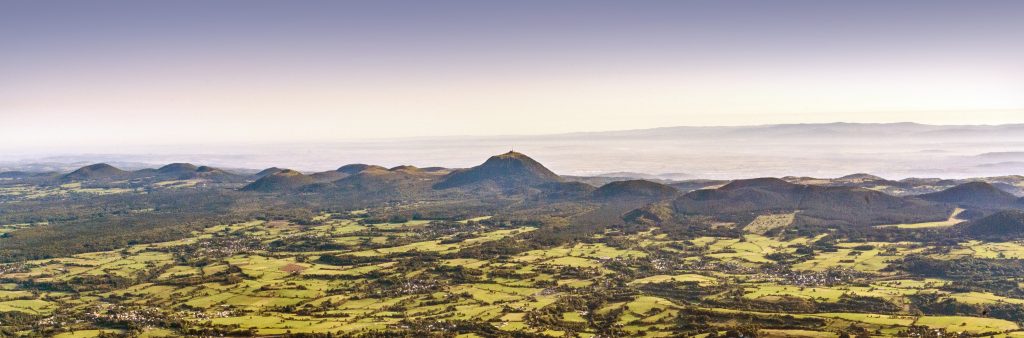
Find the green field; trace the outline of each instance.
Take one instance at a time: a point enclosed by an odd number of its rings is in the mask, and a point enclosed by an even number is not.
[[[881,281],[840,285],[787,285],[785,277],[744,272],[748,268],[771,263],[771,254],[793,254],[796,246],[810,244],[815,238],[780,239],[751,233],[738,238],[699,237],[683,243],[649,231],[629,236],[630,246],[614,246],[597,242],[570,244],[542,250],[529,250],[506,257],[474,258],[457,256],[464,250],[528,233],[535,228],[481,229],[455,242],[449,234],[430,239],[420,235],[430,222],[367,224],[358,219],[328,220],[317,226],[300,226],[285,222],[250,222],[211,227],[181,241],[130,246],[124,250],[89,253],[65,258],[28,261],[24,269],[3,274],[4,280],[95,285],[75,292],[61,291],[33,292],[11,282],[0,289],[0,312],[17,312],[48,318],[62,318],[69,309],[86,309],[100,302],[111,313],[145,313],[156,318],[183,320],[190,326],[249,331],[259,335],[324,331],[349,333],[389,329],[409,320],[456,320],[480,322],[506,332],[516,331],[555,336],[570,334],[595,335],[601,331],[587,328],[596,317],[611,320],[627,335],[674,336],[677,322],[694,311],[710,311],[724,317],[739,316],[768,319],[785,313],[696,306],[691,301],[646,295],[647,291],[692,288],[706,300],[722,304],[750,302],[769,304],[796,299],[818,304],[841,304],[850,297],[886,302],[898,309],[912,304],[911,297],[932,294],[964,304],[1001,304],[1024,305],[1024,300],[982,292],[952,292],[940,290],[948,282],[941,279],[895,279],[900,275],[884,271],[894,256],[882,252],[894,250],[901,255],[923,252],[925,248],[911,243],[868,243],[872,248],[863,250],[864,243],[839,243],[836,252],[821,252],[792,266],[794,270],[813,274],[836,268],[887,278]],[[835,337],[837,330],[853,325],[891,333],[915,325],[944,329],[950,332],[996,333],[1017,331],[1020,324],[996,318],[838,312],[809,313],[794,307],[791,320],[821,320],[825,325],[814,329],[761,329],[759,335],[774,337]],[[679,266],[654,274],[626,278],[626,288],[640,292],[625,299],[607,302],[594,309],[574,308],[568,302],[576,292],[587,292],[619,278],[619,263],[651,260],[693,249],[700,254],[677,258]],[[103,330],[118,332],[129,330],[152,337],[177,332],[167,328],[102,328],[82,321],[55,333],[60,337],[91,337]],[[975,243],[946,255],[1016,256],[1018,243]],[[295,251],[281,247],[280,237],[348,247]],[[738,271],[701,269],[697,262],[738,263]],[[197,266],[189,261],[197,253],[220,257]],[[399,257],[443,257],[432,263],[416,263]],[[103,284],[108,277],[139,281],[117,286]],[[346,257],[348,263],[334,263],[323,256]]]

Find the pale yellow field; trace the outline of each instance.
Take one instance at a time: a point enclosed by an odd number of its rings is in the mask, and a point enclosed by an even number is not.
[[[918,223],[910,224],[900,224],[880,225],[877,227],[892,227],[912,229],[921,228],[925,228],[948,227],[958,224],[965,221],[957,217],[965,210],[961,208],[956,208],[947,220],[943,221],[931,222]]]

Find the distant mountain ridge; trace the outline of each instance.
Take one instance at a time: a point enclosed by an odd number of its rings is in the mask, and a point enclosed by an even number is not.
[[[359,162],[394,165],[406,163],[461,168],[479,164],[479,154],[491,154],[512,144],[534,157],[545,159],[545,165],[556,169],[562,176],[591,176],[609,173],[637,179],[659,180],[663,179],[682,180],[694,178],[725,180],[758,177],[836,177],[859,172],[868,173],[896,181],[910,177],[939,177],[957,179],[1011,175],[1024,172],[1024,125],[932,125],[912,123],[822,123],[818,124],[793,124],[696,127],[684,126],[616,131],[533,135],[432,137],[409,140],[399,139],[280,145],[274,147],[228,148],[205,147],[194,149],[208,154],[209,161],[195,155],[176,157],[171,154],[121,154],[98,156],[71,156],[40,158],[37,164],[25,161],[0,163],[0,171],[70,171],[81,166],[82,161],[111,163],[120,168],[138,168],[146,163],[168,163],[164,159],[189,158],[194,163],[215,161],[218,166],[228,168],[264,168],[276,163],[294,163],[293,168],[313,172],[337,169],[337,164]],[[684,173],[690,176],[663,176],[657,173]],[[74,168],[53,162],[77,163]],[[191,150],[184,147],[182,155]]]
[[[1012,175],[966,180],[928,178],[893,181],[872,174],[856,173],[829,179],[791,176],[732,180],[689,180],[680,182],[600,177],[560,176],[526,154],[511,151],[490,157],[479,165],[462,169],[400,165],[388,167],[366,164],[350,164],[331,170],[306,174],[292,169],[268,168],[253,175],[237,175],[217,168],[181,162],[127,172],[105,163],[92,164],[63,175],[53,174],[39,176],[16,172],[0,175],[0,179],[39,182],[46,184],[82,181],[92,187],[126,187],[153,184],[147,189],[163,189],[167,187],[215,187],[244,192],[302,194],[315,199],[319,195],[364,203],[457,199],[478,203],[483,200],[518,198],[547,207],[565,203],[599,207],[588,214],[592,221],[625,217],[657,223],[690,218],[700,220],[724,218],[731,222],[749,222],[751,217],[770,214],[792,214],[795,224],[811,226],[907,224],[947,220],[955,207],[966,209],[972,221],[1005,209],[1024,209],[1024,201],[1010,192],[1024,184],[1024,176]]]
[[[480,173],[481,168],[474,168],[453,170],[441,167],[420,168],[412,165],[399,165],[389,169],[379,165],[361,164],[350,164],[331,170],[309,173],[316,183],[331,183],[360,172],[396,172],[450,174],[444,177],[433,175],[419,179],[432,181],[436,188],[445,189],[450,186],[462,186],[461,180],[466,181],[465,187],[481,184],[489,184],[499,189],[534,187],[544,186],[547,182],[567,181],[582,182],[597,188],[612,182],[639,179],[669,185],[683,192],[720,186],[732,181],[728,180],[700,179],[670,180],[666,177],[678,174],[649,175],[638,172],[617,172],[592,176],[563,176],[555,174],[536,161],[520,153],[496,155],[495,158],[520,156],[524,158],[522,168],[532,168],[519,173],[508,172],[509,175],[490,175],[492,179],[472,179],[470,173]],[[227,183],[249,183],[284,169],[271,167],[254,174],[238,175],[221,169],[182,162],[178,162],[151,169],[127,171],[108,164],[100,163],[83,166],[66,174],[11,171],[2,173],[0,179],[42,181],[57,176],[66,181],[98,181],[148,179],[201,179]],[[970,182],[986,182],[1000,190],[1016,196],[1024,196],[1024,176],[1010,174],[1006,175],[963,179],[911,178],[900,180],[889,180],[874,174],[857,173],[842,175],[836,178],[819,178],[808,176],[784,176],[783,180],[796,184],[807,185],[859,187],[883,192],[896,196],[908,196],[929,194]],[[1004,195],[999,205],[1008,205],[1009,197]],[[564,188],[546,184],[545,188],[560,190]],[[996,154],[1014,156],[1017,152],[1001,152]],[[239,169],[246,174],[257,170]],[[928,199],[935,199],[939,197],[924,196]],[[484,168],[498,166],[480,165]]]
[[[823,136],[844,137],[886,136],[891,137],[909,137],[947,133],[974,136],[991,136],[995,133],[1005,133],[1024,132],[1024,124],[982,125],[935,125],[910,122],[888,123],[860,123],[835,122],[831,123],[772,124],[737,126],[681,126],[613,131],[569,133],[550,136],[556,137],[579,136],[635,137],[696,135],[752,138],[757,137],[819,137]]]

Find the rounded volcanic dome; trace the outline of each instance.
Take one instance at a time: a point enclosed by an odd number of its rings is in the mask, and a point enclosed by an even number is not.
[[[283,169],[278,172],[265,176],[253,182],[242,188],[243,191],[254,191],[267,192],[292,190],[315,183],[314,178],[303,174],[297,171],[289,169]]]
[[[272,175],[285,176],[294,176],[303,175],[302,173],[295,170],[289,169],[284,169]]]
[[[551,171],[535,160],[523,154],[511,151],[506,153],[490,157],[482,164],[471,168],[454,171],[447,176],[445,180],[436,184],[434,188],[444,189],[476,184],[486,182],[492,182],[503,188],[520,188],[528,186],[534,186],[545,183],[562,181],[561,177]]]
[[[194,165],[190,163],[172,163],[161,167],[157,169],[157,172],[162,173],[168,173],[191,172],[196,171],[198,168]]]
[[[87,180],[92,179],[97,179],[108,178],[116,176],[120,176],[126,174],[127,172],[106,163],[98,163],[86,166],[85,166],[63,176],[66,179],[83,179]]]
[[[678,193],[678,190],[670,186],[645,180],[627,180],[625,181],[619,181],[611,182],[600,187],[592,193],[595,197],[604,198],[637,197],[643,197],[658,198],[674,196]]]
[[[213,172],[222,171],[219,169],[214,167],[206,166],[201,166],[195,169],[197,170],[194,171],[201,172]]]
[[[351,175],[355,174],[371,169],[382,169],[386,170],[386,168],[380,166],[358,163],[353,164],[348,164],[340,167],[335,171],[337,171]]]

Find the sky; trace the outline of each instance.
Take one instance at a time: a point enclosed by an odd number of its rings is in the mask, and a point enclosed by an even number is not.
[[[54,148],[67,149],[84,146],[306,142],[435,136],[537,134],[685,126],[836,122],[914,122],[934,124],[991,124],[1024,122],[1024,1],[759,1],[259,1],[83,1],[16,0],[0,2],[0,149]]]

